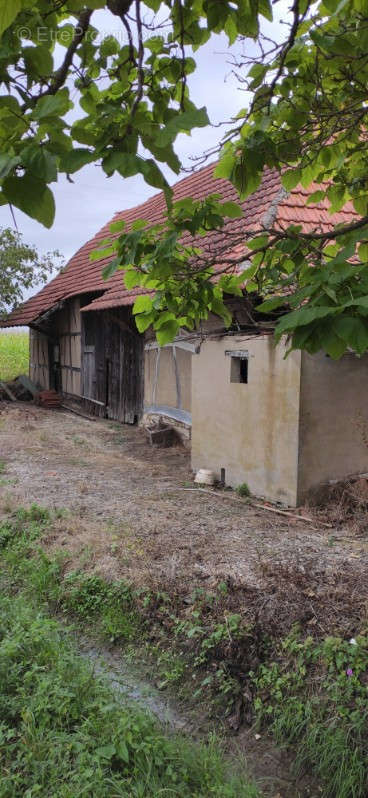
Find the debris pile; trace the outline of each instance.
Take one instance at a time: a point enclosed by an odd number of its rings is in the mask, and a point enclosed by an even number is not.
[[[15,379],[6,383],[0,380],[0,400],[15,402],[20,401],[33,402],[49,408],[61,407],[61,397],[55,390],[43,390],[42,387],[34,383],[25,375],[21,375]]]
[[[175,444],[175,430],[170,426],[166,424],[160,418],[157,423],[151,425],[146,427],[145,430],[149,443],[156,446],[163,447],[169,447]]]
[[[51,408],[57,408],[61,406],[61,398],[59,394],[54,390],[44,390],[39,393],[38,400],[39,398],[39,404],[44,407]]]

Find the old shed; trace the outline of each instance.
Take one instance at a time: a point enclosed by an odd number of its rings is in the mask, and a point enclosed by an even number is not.
[[[271,335],[264,329],[254,327],[248,298],[228,299],[234,325],[226,331],[221,320],[214,315],[194,333],[183,330],[173,343],[160,349],[151,331],[138,335],[131,308],[140,289],[126,290],[121,271],[105,282],[101,273],[108,260],[90,261],[90,255],[109,234],[110,221],[72,257],[66,269],[8,318],[6,326],[30,325],[30,377],[44,388],[54,388],[99,416],[131,424],[162,418],[175,427],[183,442],[192,448],[192,466],[210,468],[219,476],[223,468],[227,484],[234,486],[246,482],[253,493],[294,507],[322,482],[368,471],[368,451],[364,429],[368,422],[365,398],[368,381],[368,357],[345,356],[338,364],[323,355],[310,356],[294,351],[286,360],[284,343],[275,348]],[[299,186],[288,194],[282,187],[278,173],[266,170],[260,188],[243,203],[244,219],[229,220],[226,231],[241,234],[241,229],[260,229],[271,221],[278,225],[299,224],[307,231],[351,218],[349,208],[331,218],[324,203],[305,205],[309,193]],[[229,182],[213,177],[213,164],[178,182],[174,188],[174,199],[191,196],[199,199],[216,192],[224,199],[237,200],[235,191]],[[162,219],[166,205],[161,192],[137,207],[116,214],[113,220],[123,219],[128,226],[137,218],[146,218],[151,224]],[[221,250],[219,235],[210,234],[204,245]]]

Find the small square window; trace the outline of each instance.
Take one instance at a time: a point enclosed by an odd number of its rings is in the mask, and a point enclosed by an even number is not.
[[[248,358],[231,357],[230,382],[233,383],[241,383],[248,384]]]

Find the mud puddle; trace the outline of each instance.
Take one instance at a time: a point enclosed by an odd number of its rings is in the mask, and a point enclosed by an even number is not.
[[[79,641],[79,649],[82,656],[92,664],[94,673],[103,677],[111,687],[129,701],[133,701],[140,705],[143,710],[147,710],[157,718],[161,724],[173,731],[185,732],[193,736],[199,729],[194,723],[192,718],[178,707],[174,705],[173,701],[154,687],[153,683],[143,679],[139,673],[139,667],[129,663],[119,654],[95,646],[86,641]]]

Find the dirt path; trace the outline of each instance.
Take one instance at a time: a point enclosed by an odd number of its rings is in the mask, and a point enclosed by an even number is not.
[[[276,612],[272,594],[284,591],[285,606],[279,601],[279,620],[290,625],[290,607],[296,620],[300,620],[301,601],[313,623],[320,623],[323,631],[326,617],[332,622],[328,604],[337,590],[339,623],[344,604],[349,628],[359,616],[368,592],[368,538],[355,539],[347,529],[314,529],[309,525],[255,508],[241,500],[231,501],[184,489],[193,485],[188,453],[182,448],[158,449],[150,447],[141,429],[102,420],[90,421],[65,411],[51,411],[19,403],[15,406],[4,403],[0,417],[0,457],[4,464],[0,480],[0,510],[32,503],[71,510],[54,525],[48,542],[49,548],[65,546],[70,554],[70,569],[86,564],[111,579],[124,576],[138,584],[180,583],[182,588],[199,584],[208,587],[222,579],[229,580],[240,590],[268,591],[270,616]],[[356,605],[352,617],[350,605]]]

